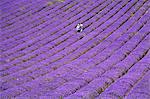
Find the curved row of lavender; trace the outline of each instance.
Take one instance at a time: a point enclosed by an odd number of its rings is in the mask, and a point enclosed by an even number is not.
[[[0,26],[1,30],[0,45],[1,54],[0,59],[0,99],[68,99],[150,99],[150,0],[0,0],[1,13]],[[85,29],[81,32],[77,32],[75,28],[78,23],[82,23]]]

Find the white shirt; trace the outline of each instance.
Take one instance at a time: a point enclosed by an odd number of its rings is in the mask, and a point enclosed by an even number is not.
[[[78,24],[76,28],[77,32],[79,29],[81,33],[83,30],[83,24]]]

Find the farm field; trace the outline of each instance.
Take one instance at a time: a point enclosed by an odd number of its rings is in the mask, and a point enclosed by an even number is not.
[[[150,0],[0,0],[0,79],[0,99],[150,99]],[[78,23],[82,23],[84,28],[82,32],[77,32],[76,27]]]

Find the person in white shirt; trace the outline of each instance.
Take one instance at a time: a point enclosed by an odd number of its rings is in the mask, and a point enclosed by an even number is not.
[[[79,23],[78,23],[76,27],[77,32],[82,32],[83,30],[83,24]]]

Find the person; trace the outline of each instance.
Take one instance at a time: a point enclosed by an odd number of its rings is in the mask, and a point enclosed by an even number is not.
[[[79,23],[78,23],[76,27],[77,32],[82,32],[83,30],[83,24]]]

